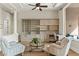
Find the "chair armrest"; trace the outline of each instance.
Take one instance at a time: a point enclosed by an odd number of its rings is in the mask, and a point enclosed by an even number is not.
[[[17,45],[11,45],[8,47],[6,47],[10,49],[14,48],[18,48],[23,46],[25,46],[20,43],[15,44]]]
[[[8,43],[11,45],[16,45],[17,43],[18,42],[12,41]]]
[[[58,45],[54,43],[50,44],[50,48],[51,47],[59,48],[60,49],[64,47],[64,45]]]

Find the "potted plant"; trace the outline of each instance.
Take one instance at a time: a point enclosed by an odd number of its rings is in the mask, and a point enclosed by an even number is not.
[[[31,45],[38,46],[39,40],[38,38],[33,38],[31,42],[33,44]]]

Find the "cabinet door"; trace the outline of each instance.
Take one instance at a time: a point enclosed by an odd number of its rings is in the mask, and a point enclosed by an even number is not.
[[[48,27],[46,26],[40,26],[40,30],[48,30]]]
[[[40,20],[40,25],[59,25],[59,21],[57,20]]]
[[[59,30],[58,25],[54,25],[52,26],[53,25],[49,26],[49,30],[58,30],[58,28]]]
[[[47,20],[40,20],[40,25],[46,25],[47,24]]]

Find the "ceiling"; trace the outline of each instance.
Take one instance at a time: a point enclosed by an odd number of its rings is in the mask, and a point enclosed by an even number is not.
[[[0,3],[0,7],[4,8],[11,11],[15,10],[15,9],[19,11],[25,10],[26,11],[26,10],[32,10],[32,8],[34,8],[34,6],[30,6],[28,4],[32,4],[35,5],[35,3]],[[41,5],[47,5],[48,7],[47,8],[42,8],[43,10],[57,10],[64,7],[67,3],[41,3]],[[55,4],[56,4],[56,5]],[[55,5],[55,6],[54,5]],[[54,7],[53,7],[54,6]]]
[[[79,3],[73,3],[68,7],[79,7]]]
[[[11,5],[17,6],[16,7],[17,9],[21,9],[32,10],[30,9],[34,8],[34,6],[30,6],[27,4],[31,4],[35,5],[35,3],[17,3],[19,4],[15,3]],[[49,7],[45,8],[41,8],[43,9],[47,9],[45,10],[52,9],[56,9],[52,6],[56,3],[41,3],[41,5],[47,5]],[[56,6],[58,7],[63,4],[60,3]]]

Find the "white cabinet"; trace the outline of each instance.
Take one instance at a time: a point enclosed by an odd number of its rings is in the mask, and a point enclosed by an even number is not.
[[[40,20],[40,25],[59,25],[59,23],[58,19],[54,20],[48,20],[50,19],[46,20]]]
[[[40,30],[47,30],[49,28],[46,26],[40,26]]]

